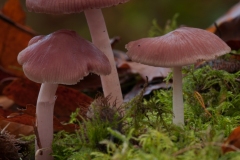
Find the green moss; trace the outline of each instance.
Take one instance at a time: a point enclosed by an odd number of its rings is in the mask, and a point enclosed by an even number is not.
[[[239,95],[239,82],[235,79],[239,77],[239,73],[231,74],[224,71],[212,70],[209,66],[196,70],[190,67],[184,70],[184,90],[185,116],[185,126],[179,127],[172,124],[172,116],[171,112],[172,100],[172,90],[163,90],[155,91],[152,97],[147,100],[143,100],[142,93],[125,105],[129,108],[126,120],[128,122],[124,132],[122,134],[116,131],[109,129],[108,130],[119,139],[121,143],[117,143],[107,140],[100,142],[108,147],[107,153],[101,152],[92,152],[93,159],[127,159],[156,159],[167,160],[172,159],[177,160],[198,159],[237,159],[239,153],[228,155],[223,155],[221,151],[221,146],[225,138],[239,123],[238,109]],[[198,92],[204,103],[205,107],[204,109],[200,102],[194,95],[194,91]],[[209,115],[206,110],[211,114]]]
[[[104,98],[102,97],[96,99],[92,104],[88,113],[88,119],[78,120],[78,111],[72,115],[71,119],[73,123],[77,123],[81,128],[74,134],[68,134],[65,132],[60,132],[55,135],[53,147],[55,160],[67,159],[71,160],[78,159],[111,160],[144,160],[148,159],[155,160],[206,160],[210,159],[227,160],[234,160],[240,157],[240,152],[231,152],[223,155],[221,151],[221,147],[225,139],[235,127],[239,126],[240,116],[240,83],[239,81],[240,71],[236,73],[231,73],[221,70],[215,70],[208,66],[196,69],[192,66],[188,66],[183,69],[184,76],[183,81],[184,114],[185,118],[185,126],[175,126],[172,122],[172,89],[154,91],[150,98],[144,100],[143,93],[147,84],[143,87],[143,91],[130,101],[120,106],[126,109],[126,115],[122,118],[119,109],[114,110],[116,104],[109,104],[109,97]],[[177,15],[175,15],[172,21],[169,21],[163,29],[158,25],[156,21],[153,21],[153,26],[149,33],[152,37],[164,34],[178,27],[176,21]],[[164,80],[169,83],[172,77],[172,73]]]

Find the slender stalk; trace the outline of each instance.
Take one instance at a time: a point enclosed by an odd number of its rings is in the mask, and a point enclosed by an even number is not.
[[[38,97],[36,109],[36,125],[38,132],[38,133],[42,148],[39,148],[36,141],[35,144],[35,150],[42,149],[42,154],[40,154],[36,155],[36,160],[53,160],[53,158],[50,154],[52,153],[53,130],[53,114],[55,101],[56,99],[55,94],[58,86],[57,84],[43,83],[41,86]]]
[[[182,67],[174,67],[173,70],[173,115],[174,113],[173,123],[177,125],[184,125],[184,110],[183,101],[182,84],[182,71],[181,73]]]
[[[111,94],[112,99],[111,97],[110,101],[112,105],[117,98],[117,107],[121,105],[123,101],[121,89],[118,75],[114,58],[112,49],[110,43],[110,41],[105,23],[105,22],[101,9],[91,9],[93,10],[88,10],[84,12],[86,17],[90,32],[91,33],[92,41],[95,45],[97,47],[106,55],[110,62],[112,70],[111,69],[111,74],[106,76],[101,76],[101,81],[103,89],[104,95],[106,97]]]

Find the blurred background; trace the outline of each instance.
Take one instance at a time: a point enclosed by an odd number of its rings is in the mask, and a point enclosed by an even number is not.
[[[211,25],[214,21],[222,15],[231,7],[239,1],[239,0],[167,0],[131,0],[127,3],[123,4],[114,7],[102,9],[104,15],[110,37],[119,36],[121,37],[120,43],[116,44],[115,48],[125,51],[124,45],[130,41],[149,36],[148,35],[148,32],[152,24],[153,19],[156,19],[160,26],[164,26],[167,20],[170,19],[177,13],[179,14],[177,21],[178,25],[184,25],[194,27],[202,28],[204,29]],[[65,15],[55,15],[39,14],[28,12],[25,6],[25,0],[21,0],[22,5],[27,14],[26,23],[30,27],[40,34],[48,34],[52,32],[62,28],[71,29],[77,31],[80,35],[86,39],[91,40],[87,24],[85,18],[84,13]],[[0,0],[0,6],[1,8],[6,0]]]

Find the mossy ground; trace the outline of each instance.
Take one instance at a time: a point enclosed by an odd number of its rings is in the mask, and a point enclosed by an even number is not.
[[[223,154],[221,149],[225,140],[234,128],[239,126],[240,118],[240,79],[240,72],[231,73],[221,70],[215,70],[208,66],[196,69],[192,66],[188,66],[183,69],[183,89],[185,122],[185,126],[177,126],[172,123],[172,89],[162,90],[164,89],[154,91],[151,95],[144,97],[142,92],[129,102],[120,106],[126,109],[126,113],[123,118],[118,111],[121,109],[112,110],[111,108],[116,104],[108,104],[108,97],[104,98],[100,97],[95,100],[91,107],[88,119],[83,119],[79,122],[78,111],[72,114],[70,122],[78,124],[81,128],[72,134],[63,131],[55,134],[53,145],[53,155],[55,160],[144,160],[148,159],[155,160],[216,160],[236,160],[240,159],[240,153],[238,149],[230,145],[226,145],[237,150]],[[176,28],[177,26],[176,21],[177,15],[175,15],[172,21],[167,22],[164,29],[158,26],[157,22],[153,20],[153,26],[148,34],[151,36],[156,36],[164,34]],[[171,78],[171,73],[166,79],[166,84]]]
[[[55,139],[53,145],[54,157],[58,160],[68,159],[70,160],[79,159],[130,160],[134,159],[141,160],[152,159],[167,160],[196,159],[212,159],[227,160],[240,158],[240,152],[230,152],[226,154],[222,153],[221,148],[226,138],[234,128],[239,125],[240,117],[240,97],[239,90],[240,84],[238,80],[240,72],[234,73],[230,73],[220,70],[214,70],[207,66],[196,70],[192,67],[188,67],[183,70],[184,75],[184,87],[183,87],[185,111],[185,126],[177,126],[172,123],[172,89],[155,91],[150,97],[144,99],[142,93],[129,102],[121,106],[127,109],[126,116],[122,117],[117,112],[113,112],[109,109],[106,113],[106,108],[111,106],[105,98],[97,98],[98,102],[102,101],[105,103],[94,103],[94,108],[105,108],[105,113],[101,115],[101,110],[96,109],[95,116],[90,119],[86,119],[81,122],[77,121],[81,128],[74,134],[69,134],[65,132],[60,132],[55,135]],[[107,113],[110,113],[106,116],[101,116]],[[116,117],[110,119],[108,117]]]

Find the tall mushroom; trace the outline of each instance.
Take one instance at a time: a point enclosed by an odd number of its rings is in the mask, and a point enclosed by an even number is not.
[[[60,30],[46,36],[37,36],[31,39],[27,48],[20,52],[18,56],[18,62],[23,66],[23,70],[26,76],[31,80],[38,83],[42,83],[39,94],[36,107],[36,125],[38,130],[40,142],[43,149],[43,155],[38,155],[37,159],[46,160],[52,159],[52,156],[48,155],[51,153],[51,147],[53,136],[53,114],[55,99],[56,99],[55,95],[58,84],[65,84],[70,85],[75,84],[89,74],[90,72],[102,75],[110,74],[111,70],[110,64],[106,56],[96,47],[92,43],[85,40],[76,34],[76,32],[67,30]],[[36,151],[39,147],[36,143]]]
[[[165,35],[157,37],[151,38],[145,38],[131,42],[126,45],[126,49],[128,50],[127,54],[133,61],[153,66],[166,67],[173,67],[173,111],[174,115],[173,122],[175,124],[179,124],[183,125],[184,123],[183,95],[182,94],[182,75],[181,70],[182,66],[193,64],[199,61],[204,60],[210,60],[227,53],[232,50],[218,37],[212,33],[201,29],[187,27],[183,27],[175,30]]]
[[[103,15],[102,16],[101,8],[113,6],[130,1],[128,0],[77,0],[73,1],[65,0],[26,0],[26,4],[29,11],[52,14],[63,14],[78,13],[84,11],[89,27],[93,43],[107,56],[110,62],[112,69],[111,74],[107,76],[101,76],[101,80],[103,88],[104,95],[107,96],[111,94],[113,98],[109,101],[114,102],[116,97],[118,107],[123,101],[121,89],[120,84],[112,51],[108,34]]]

